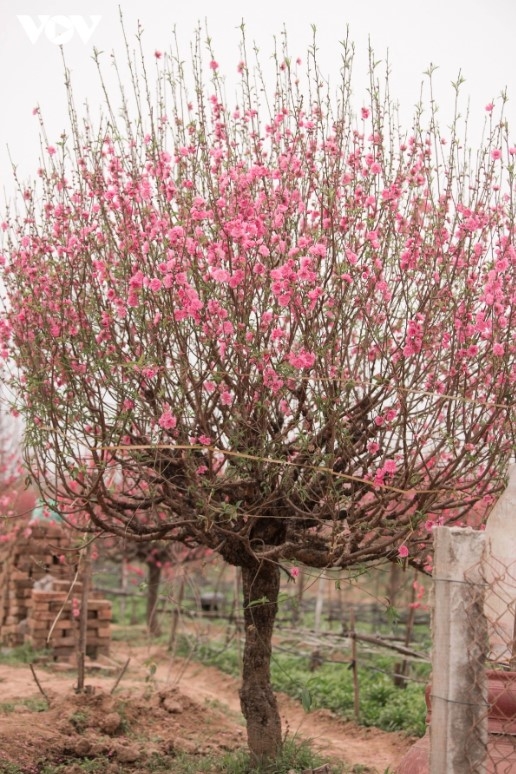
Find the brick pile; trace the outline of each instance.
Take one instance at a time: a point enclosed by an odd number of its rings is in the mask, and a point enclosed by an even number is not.
[[[28,632],[25,639],[34,649],[51,648],[54,660],[73,660],[77,651],[79,635],[79,620],[78,616],[83,585],[75,583],[71,595],[68,589],[58,590],[63,584],[56,584],[58,588],[48,591],[36,589],[32,590],[31,605],[31,613],[28,620]],[[88,610],[86,640],[86,655],[93,659],[109,655],[110,638],[111,604],[108,600],[103,599],[90,592],[88,600]]]
[[[70,551],[71,545],[69,533],[54,522],[37,522],[30,525],[8,541],[0,545],[0,644],[12,646],[28,643],[36,649],[50,648],[54,660],[72,660],[76,654],[79,631],[78,616],[83,585],[77,581],[74,563],[78,561],[78,552]],[[86,647],[88,656],[95,658],[109,653],[110,637],[111,603],[90,590],[88,602],[88,615]]]

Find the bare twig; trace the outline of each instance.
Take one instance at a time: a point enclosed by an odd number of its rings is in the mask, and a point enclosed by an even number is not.
[[[34,668],[32,664],[29,664],[30,669],[37,686],[40,692],[46,701],[48,706],[50,706],[50,700],[47,694],[41,684],[37,676]]]
[[[110,692],[111,696],[113,694],[121,681],[129,665],[131,659],[129,658],[128,658],[121,670]]]
[[[50,644],[51,638],[55,628],[64,610],[67,603],[70,599],[78,579],[80,570],[78,565],[75,575],[72,581],[66,597],[53,621],[48,633],[46,641],[48,646]]]
[[[373,644],[390,649],[405,655],[425,661],[429,661],[428,656],[401,645],[396,645],[393,643],[387,643],[383,638],[369,635],[355,633],[355,639],[361,641]]]
[[[337,634],[333,632],[322,632],[317,636],[314,631],[315,630],[298,628],[294,630],[288,629],[281,629],[279,633],[285,636],[291,633],[294,636],[301,637],[304,643],[316,647],[323,647],[328,644],[329,640],[333,647],[340,646],[343,640],[349,639],[349,634]],[[379,646],[388,650],[392,650],[406,656],[423,662],[430,663],[429,655],[412,649],[402,644],[389,641],[388,637],[370,635],[357,632],[353,635],[356,640]]]

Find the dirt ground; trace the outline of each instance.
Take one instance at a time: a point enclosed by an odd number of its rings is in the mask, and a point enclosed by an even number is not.
[[[38,774],[41,760],[65,764],[67,774],[81,774],[80,760],[103,756],[110,761],[106,774],[125,771],[141,774],[151,771],[153,758],[170,756],[170,772],[174,772],[173,759],[181,751],[200,755],[245,747],[245,729],[239,706],[238,681],[213,668],[171,657],[161,646],[137,647],[124,643],[114,643],[111,658],[104,661],[105,669],[89,668],[86,683],[91,693],[78,695],[74,691],[76,672],[51,666],[36,665],[36,673],[43,690],[50,700],[50,707],[42,712],[28,709],[26,700],[43,698],[28,667],[0,665],[0,709],[0,774],[11,771],[14,763],[26,774]],[[284,731],[311,740],[329,761],[337,759],[349,765],[362,765],[361,771],[383,773],[389,766],[392,771],[412,742],[401,734],[359,727],[351,722],[344,722],[327,711],[305,712],[299,703],[280,694],[279,699]],[[128,658],[129,666],[115,691],[111,694],[115,681]]]

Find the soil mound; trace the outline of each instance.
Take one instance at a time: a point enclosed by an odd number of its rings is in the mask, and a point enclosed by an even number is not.
[[[37,712],[28,710],[25,705],[15,706],[9,714],[0,714],[0,772],[8,772],[16,764],[23,774],[37,774],[45,764],[65,764],[67,774],[81,773],[85,770],[78,765],[86,759],[105,761],[105,774],[120,774],[124,772],[147,772],[151,770],[173,770],[173,760],[179,753],[202,754],[236,749],[244,743],[243,733],[228,721],[223,710],[203,706],[180,692],[177,688],[137,696],[123,692],[113,696],[100,690],[87,694],[49,694],[50,706],[47,710]]]

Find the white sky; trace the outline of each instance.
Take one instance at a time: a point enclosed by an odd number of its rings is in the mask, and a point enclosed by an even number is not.
[[[348,25],[357,49],[355,91],[357,108],[361,107],[365,84],[368,37],[380,59],[388,52],[392,71],[391,90],[408,116],[419,97],[421,80],[430,62],[440,66],[434,75],[435,93],[444,117],[452,109],[453,91],[450,85],[460,70],[466,79],[462,92],[471,99],[471,143],[476,143],[485,114],[484,106],[507,87],[510,99],[507,107],[512,139],[516,141],[516,0],[380,0],[246,0],[223,0],[217,3],[212,0],[120,0],[0,0],[0,103],[3,115],[0,124],[0,207],[13,190],[7,144],[23,178],[31,177],[37,167],[39,151],[38,126],[31,109],[39,103],[52,141],[56,140],[67,123],[60,49],[56,42],[62,34],[67,62],[72,71],[78,105],[87,98],[93,106],[99,101],[98,83],[91,55],[92,48],[123,54],[118,10],[120,4],[129,36],[135,34],[137,18],[143,23],[147,51],[166,50],[174,24],[187,52],[197,22],[207,22],[222,72],[234,73],[238,58],[239,24],[245,20],[248,40],[257,42],[265,62],[272,51],[274,37],[286,26],[291,54],[304,58],[312,37],[311,24],[316,24],[321,70],[336,79],[341,41]],[[96,20],[96,27],[85,43],[78,32],[87,37]]]

